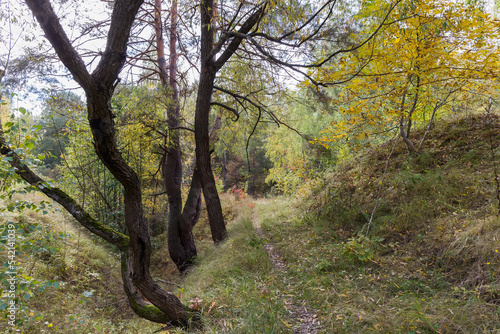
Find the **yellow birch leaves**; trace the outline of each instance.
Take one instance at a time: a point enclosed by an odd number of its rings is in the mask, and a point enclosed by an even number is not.
[[[317,141],[326,143],[343,137],[345,133],[356,133],[356,137],[360,138],[374,132],[380,132],[395,127],[402,118],[407,122],[422,119],[436,108],[445,107],[447,102],[455,95],[468,96],[475,94],[485,94],[492,81],[498,77],[499,41],[500,26],[498,20],[479,9],[459,1],[407,0],[398,4],[378,34],[361,48],[332,60],[329,65],[311,73],[315,81],[332,84],[347,81],[336,86],[332,99],[346,116],[344,122],[332,123],[330,128],[323,133]],[[361,43],[381,20],[386,11],[376,9],[386,5],[385,1],[370,1],[370,5],[359,12],[360,27],[366,26],[350,37],[354,43]]]

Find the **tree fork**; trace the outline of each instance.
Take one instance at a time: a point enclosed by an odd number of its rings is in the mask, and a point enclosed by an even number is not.
[[[214,4],[214,0],[207,0],[200,3],[201,17],[201,65],[197,98],[195,110],[195,130],[196,158],[197,168],[200,174],[200,180],[206,204],[210,227],[211,227],[212,238],[215,243],[219,243],[227,237],[227,232],[222,212],[222,208],[216,187],[210,160],[209,127],[210,106],[216,71],[214,59],[212,52],[214,45],[214,27],[212,23],[214,18],[213,8]]]
[[[122,253],[122,266],[121,266],[123,285],[131,307],[135,313],[142,317],[155,322],[172,324],[178,326],[187,326],[190,316],[189,311],[174,294],[163,290],[152,279],[149,274],[149,263],[143,263],[149,258],[144,248],[138,251],[134,251],[129,238],[99,222],[94,219],[69,196],[60,189],[48,186],[44,180],[40,178],[25,165],[20,158],[6,143],[0,123],[0,154],[11,158],[10,162],[11,166],[16,168],[16,173],[28,183],[35,187],[61,205],[78,221],[90,231],[118,247]],[[160,301],[161,308],[145,300],[143,296],[149,299],[159,298],[164,300]],[[134,270],[139,261],[141,270]],[[134,236],[133,240],[138,237]]]
[[[162,174],[168,198],[169,206],[167,237],[167,242],[170,256],[181,273],[185,272],[192,264],[197,253],[192,230],[200,214],[184,214],[185,210],[197,209],[201,211],[201,207],[187,203],[183,211],[181,186],[183,170],[181,155],[179,128],[180,124],[180,115],[179,94],[177,82],[177,0],[173,1],[170,10],[170,27],[168,72],[167,68],[162,25],[162,13],[161,0],[155,0],[155,35],[157,50],[157,60],[161,85],[164,89],[166,95],[169,99],[166,113],[168,132],[165,136],[165,150],[162,161]],[[189,193],[199,191],[199,187],[193,187],[193,182]],[[189,221],[190,216],[196,221]]]
[[[207,210],[213,241],[219,243],[228,237],[222,212],[222,209],[211,165],[210,156],[210,147],[209,120],[212,94],[217,71],[221,69],[239,47],[243,39],[242,37],[234,37],[227,47],[217,60],[215,58],[216,54],[222,47],[222,43],[214,44],[215,28],[213,23],[215,18],[214,7],[214,0],[208,0],[200,2],[201,20],[201,64],[198,91],[195,110],[195,135],[197,168],[200,174],[201,183],[204,196],[207,206]],[[238,32],[240,35],[248,33],[260,20],[264,13],[264,7],[260,7],[244,21]],[[224,37],[220,42],[225,42]]]
[[[149,270],[151,251],[151,245],[148,227],[144,220],[142,204],[141,186],[138,177],[131,167],[127,164],[117,147],[116,135],[110,101],[118,76],[125,62],[127,44],[131,28],[138,10],[144,0],[115,0],[113,10],[111,24],[109,29],[106,48],[100,61],[92,75],[88,73],[83,61],[71,44],[48,0],[25,0],[45,33],[47,38],[63,63],[86,92],[87,100],[87,108],[89,124],[91,128],[97,155],[112,174],[124,186],[125,222],[129,235],[129,246],[125,250],[130,260],[127,270],[128,274],[126,284],[130,278],[134,286],[140,290],[141,294],[169,318],[175,325],[186,324],[188,320],[188,314],[186,309],[176,296],[164,290],[152,279]]]

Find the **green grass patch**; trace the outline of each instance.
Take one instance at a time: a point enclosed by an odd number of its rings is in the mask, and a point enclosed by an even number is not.
[[[15,293],[17,309],[15,323],[21,333],[141,333],[159,327],[135,316],[129,307],[121,283],[119,261],[119,256],[101,245],[97,244],[81,227],[74,225],[66,215],[54,210],[46,210],[46,213],[25,210],[21,213],[5,213],[0,220],[0,231],[2,238],[0,261],[2,266],[1,285],[1,295],[7,294],[6,266],[10,260],[5,237],[10,229],[15,231],[15,257],[15,268],[17,281]],[[3,303],[6,299],[2,299],[0,307],[0,330],[7,333],[12,329],[7,320],[8,311]],[[37,202],[41,199],[42,195],[30,195],[30,201]]]
[[[201,251],[198,264],[183,282],[182,294],[184,299],[193,301],[201,300],[198,308],[202,315],[203,328],[198,331],[205,333],[285,333],[290,331],[290,314],[287,310],[283,298],[283,292],[287,290],[279,273],[275,272],[272,267],[267,253],[263,247],[265,241],[255,234],[251,219],[250,211],[246,210],[245,214],[227,226],[231,238],[219,246],[211,246]]]
[[[289,273],[293,281],[290,288],[298,300],[303,300],[318,312],[322,333],[487,333],[500,331],[500,257],[498,205],[495,198],[494,167],[499,165],[500,156],[492,157],[490,144],[500,142],[500,126],[498,117],[486,121],[482,115],[441,124],[430,133],[422,153],[410,156],[400,141],[387,163],[392,146],[386,145],[344,164],[302,190],[302,197],[293,200],[277,199],[257,207],[263,220],[266,233],[278,246],[278,250],[289,265]],[[417,138],[423,134],[414,133]]]

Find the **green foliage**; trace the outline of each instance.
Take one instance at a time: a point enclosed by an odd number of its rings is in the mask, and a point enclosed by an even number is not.
[[[20,106],[20,108],[13,110],[8,121],[3,126],[3,132],[8,144],[15,148],[15,152],[19,155],[25,158],[28,165],[32,165],[36,162],[41,162],[36,158],[30,156],[33,152],[39,135],[39,131],[43,128],[37,124],[33,124],[32,113]],[[10,158],[6,157],[3,157],[4,160]]]
[[[352,237],[347,239],[347,241],[342,243],[341,249],[343,256],[347,258],[350,261],[356,264],[365,264],[371,262],[375,263],[374,258],[376,249],[380,244],[383,240],[383,238],[378,238],[368,237],[361,234],[356,237]]]
[[[89,212],[97,219],[122,232],[124,227],[120,225],[123,218],[123,191],[121,186],[95,155],[95,151],[92,142],[92,137],[89,129],[85,125],[83,114],[79,114],[70,123],[70,132],[63,156],[64,165],[57,166],[56,172],[60,175],[57,181],[65,191],[69,194]]]
[[[165,210],[166,203],[165,196],[158,197],[156,194],[162,193],[161,178],[159,167],[164,139],[161,135],[165,126],[162,122],[163,114],[167,104],[162,90],[156,86],[147,85],[133,87],[121,86],[117,88],[118,94],[112,99],[112,104],[118,131],[118,143],[125,159],[137,173],[144,190],[145,217],[151,222],[153,229],[155,223],[163,225],[162,214]],[[71,117],[67,119],[66,128],[67,142],[64,148],[63,163],[56,168],[59,175],[58,181],[66,191],[72,195],[87,210],[97,219],[118,231],[124,231],[123,219],[124,215],[123,188],[120,184],[96,156],[93,141],[84,110],[78,106],[69,110]],[[68,103],[72,101],[62,101],[55,100],[54,103]]]
[[[52,95],[45,100],[43,110],[36,123],[41,129],[40,134],[40,138],[37,143],[34,153],[38,155],[44,155],[44,166],[48,169],[54,169],[57,165],[62,163],[62,155],[69,140],[68,136],[71,131],[68,127],[69,120],[72,116],[82,112],[84,105],[78,96],[70,92],[59,92]]]
[[[316,171],[323,169],[335,161],[333,151],[311,142],[316,134],[328,123],[331,116],[324,114],[320,105],[314,103],[314,99],[304,91],[283,101],[284,107],[279,108],[277,112],[283,116],[283,121],[298,131],[301,135],[284,126],[274,130],[267,140],[266,149],[266,154],[273,164],[266,179],[278,193],[290,194],[295,193],[298,189],[316,176]],[[300,103],[291,103],[296,101]]]
[[[269,84],[270,74],[258,64],[251,64],[248,60],[238,59],[227,63],[220,76],[219,81],[224,82],[223,89],[231,91],[243,98],[238,99],[222,91],[215,92],[213,98],[219,105],[212,108],[222,119],[221,124],[214,147],[214,165],[219,178],[223,182],[225,192],[234,187],[244,189],[249,195],[262,194],[269,188],[264,181],[270,167],[270,162],[266,155],[265,147],[273,119],[268,112],[273,98],[281,94],[278,88]],[[220,104],[232,109],[232,111],[220,106]],[[252,94],[247,94],[246,91],[252,91]]]
[[[3,134],[7,144],[13,148],[15,153],[19,156],[23,163],[32,169],[36,169],[42,163],[43,156],[39,155],[35,155],[34,149],[38,143],[39,134],[42,128],[40,125],[32,124],[32,117],[30,112],[24,108],[20,107],[12,112],[6,120],[5,124],[2,124]],[[15,168],[10,165],[10,163],[14,157],[1,155],[0,158],[0,199],[11,199],[16,193],[23,194],[35,191],[34,187],[27,185],[16,172]],[[34,210],[39,209],[37,205],[28,201],[24,200],[16,202],[10,202],[4,207],[0,207],[0,212],[7,210],[12,212],[15,208],[19,211],[29,207]],[[42,203],[44,209],[49,203]]]
[[[0,216],[0,243],[1,263],[0,288],[4,298],[0,303],[0,328],[2,332],[12,329],[5,318],[9,310],[5,308],[5,295],[6,271],[5,262],[10,260],[8,250],[10,240],[6,238],[11,230],[11,235],[15,234],[15,268],[17,280],[16,285],[16,328],[25,333],[56,332],[86,333],[91,332],[121,333],[142,330],[153,331],[157,326],[135,317],[127,304],[119,273],[119,254],[115,254],[92,241],[83,230],[70,223],[68,217],[54,210],[50,210],[45,214],[27,210],[19,214],[15,212]],[[16,197],[30,197],[38,206],[40,197],[33,194],[25,195],[15,194]]]
[[[56,234],[44,229],[36,223],[29,223],[27,219],[20,218],[19,222],[9,221],[0,224],[0,251],[8,255],[2,264],[2,274],[0,278],[4,293],[9,297],[0,304],[0,317],[10,319],[8,316],[12,314],[9,305],[15,305],[16,310],[15,315],[14,327],[22,327],[24,323],[34,320],[36,318],[26,303],[33,297],[37,296],[44,292],[46,288],[60,288],[61,282],[53,279],[45,280],[33,277],[31,271],[26,270],[29,267],[20,266],[20,262],[34,264],[38,259],[47,262],[52,262],[54,257],[58,257],[60,250],[60,246],[69,236],[69,234],[61,233]]]

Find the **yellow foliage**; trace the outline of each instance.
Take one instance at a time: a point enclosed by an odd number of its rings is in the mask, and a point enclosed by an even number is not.
[[[4,101],[1,101],[4,103],[0,104],[0,124],[5,124],[10,118],[10,105],[8,100]]]
[[[498,44],[500,29],[499,21],[488,14],[458,1],[408,0],[401,2],[391,14],[387,22],[376,37],[354,52],[333,60],[330,65],[310,73],[316,81],[328,83],[341,82],[354,77],[340,86],[342,91],[332,98],[336,104],[341,106],[340,113],[350,116],[345,121],[333,124],[318,138],[318,142],[332,141],[344,138],[346,133],[356,133],[354,139],[360,139],[368,135],[367,128],[372,132],[381,132],[388,128],[394,128],[402,118],[407,121],[422,118],[442,107],[454,96],[460,95],[462,100],[477,94],[488,95],[492,79],[497,79],[499,72],[498,63],[500,52]],[[375,1],[359,13],[359,22],[364,22],[369,18],[376,18],[376,10],[387,4],[383,1]],[[358,43],[368,36],[373,27],[363,32],[351,37]],[[311,83],[305,82],[305,86]]]

